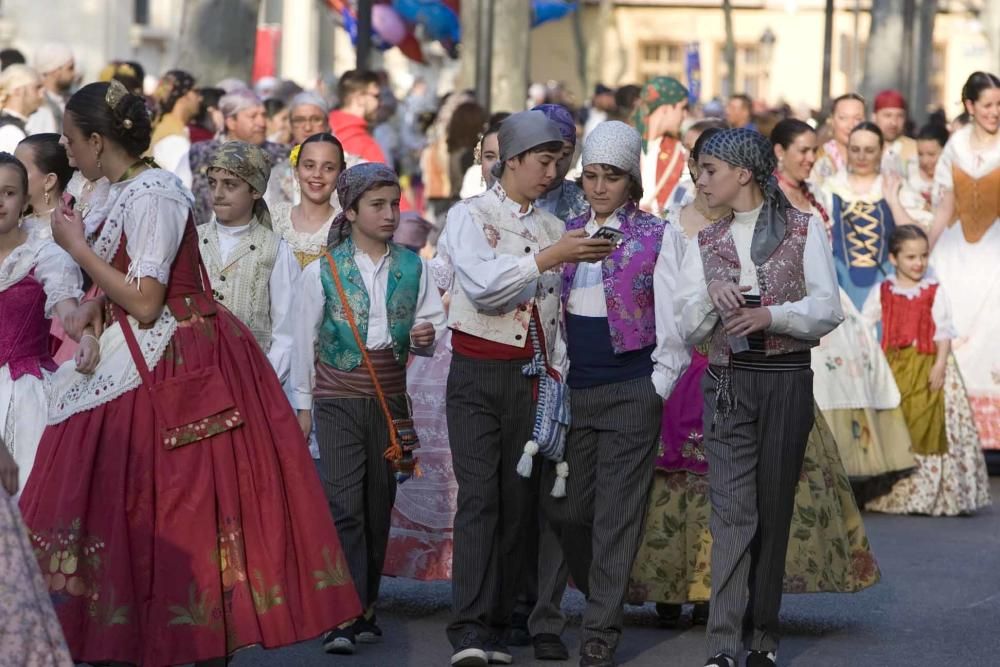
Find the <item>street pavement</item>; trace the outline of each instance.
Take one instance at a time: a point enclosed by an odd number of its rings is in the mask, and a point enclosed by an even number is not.
[[[939,518],[864,514],[865,525],[882,572],[882,582],[861,593],[786,595],[782,607],[783,638],[778,664],[797,667],[1000,666],[1000,477],[991,479],[994,505],[973,517]],[[447,667],[451,651],[444,634],[451,592],[448,582],[426,583],[386,578],[377,616],[386,636],[380,645],[362,645],[353,657],[324,655],[318,640],[271,652],[251,648],[238,654],[233,667]],[[659,628],[653,605],[627,608],[626,625],[617,656],[620,664],[635,667],[702,667],[704,658],[704,627],[690,627],[672,630]],[[564,637],[574,658],[568,663],[535,662],[530,648],[514,648],[514,665],[576,665],[583,596],[570,590],[564,603],[570,614],[570,625]]]

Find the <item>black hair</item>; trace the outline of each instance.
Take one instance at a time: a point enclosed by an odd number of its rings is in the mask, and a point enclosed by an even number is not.
[[[835,113],[837,108],[840,103],[851,100],[861,102],[867,111],[867,104],[864,97],[856,93],[847,93],[837,97],[832,101],[830,113],[832,115]]]
[[[620,112],[630,112],[633,106],[640,97],[642,90],[640,86],[630,84],[619,87],[615,92],[615,102],[617,107]]]
[[[26,64],[26,59],[22,52],[14,48],[7,48],[0,50],[0,70],[5,69],[9,66],[15,64]]]
[[[553,141],[537,145],[522,152],[508,159],[513,159],[522,162],[528,154],[546,153],[554,153],[561,154],[565,144],[561,141]],[[506,168],[506,160],[502,159],[497,162],[499,173],[496,174],[498,178],[503,174]]]
[[[896,256],[906,241],[915,240],[923,240],[929,243],[928,237],[924,230],[918,226],[913,224],[903,224],[895,227],[889,236],[888,245],[890,255]]]
[[[211,121],[209,111],[212,108],[218,108],[221,99],[225,93],[224,89],[211,87],[196,88],[201,96],[201,101],[197,115],[193,118],[193,123],[201,127],[218,130],[220,128],[212,128],[206,127]]]
[[[272,97],[263,101],[263,104],[267,118],[272,120],[272,118],[286,109],[286,105],[284,101],[278,98]]]
[[[773,145],[778,145],[787,150],[798,137],[808,132],[815,133],[815,129],[805,122],[794,118],[787,118],[778,122],[773,129],[770,135],[770,139]]]
[[[0,152],[0,168],[7,166],[13,167],[19,174],[22,184],[22,192],[27,198],[28,186],[28,178],[27,171],[23,163],[11,153],[4,152]]]
[[[345,72],[338,81],[337,90],[338,103],[341,107],[346,102],[347,98],[353,94],[365,92],[371,84],[379,85],[379,77],[375,72],[368,70],[360,70],[356,69]]]
[[[338,246],[351,235],[351,224],[345,214],[342,218],[339,214],[336,219],[342,219],[344,223],[338,225],[335,221],[328,236],[328,244],[330,248]],[[359,212],[359,205],[364,194],[370,191],[384,187],[391,186],[397,187],[401,190],[401,184],[397,181],[376,181],[369,185],[347,208],[357,213]]]
[[[950,134],[946,126],[935,123],[929,123],[921,127],[916,137],[917,140],[932,140],[938,143],[942,148],[947,144]]]
[[[499,112],[491,115],[483,131],[479,136],[478,142],[478,146],[481,154],[484,141],[487,136],[498,133],[502,123],[506,118],[510,116],[510,112]]]
[[[96,133],[120,145],[130,156],[138,158],[148,149],[151,137],[151,119],[143,98],[130,93],[124,95],[113,110],[106,100],[109,84],[104,82],[97,82],[86,85],[74,94],[67,103],[66,111],[72,114],[84,137]]]
[[[716,134],[723,131],[724,128],[715,126],[706,128],[699,136],[692,148],[690,158],[696,161],[699,158],[704,146],[711,137]]]
[[[321,132],[309,136],[300,144],[299,153],[299,157],[301,160],[301,152],[304,147],[311,143],[328,143],[335,146],[338,149],[340,157],[340,170],[346,169],[346,161],[345,152],[342,144],[339,139],[329,132]]]
[[[32,156],[32,160],[42,174],[56,174],[59,191],[64,191],[75,170],[70,166],[66,149],[60,142],[61,135],[56,133],[40,133],[31,135],[22,140],[19,144],[30,147]]]
[[[878,138],[880,148],[884,146],[884,136],[882,131],[875,123],[868,121],[863,121],[854,127],[848,135],[851,136],[858,132],[863,131],[874,133]]]
[[[992,88],[1000,88],[1000,80],[995,74],[977,71],[970,75],[962,89],[961,96],[962,102],[977,102],[983,91]]]

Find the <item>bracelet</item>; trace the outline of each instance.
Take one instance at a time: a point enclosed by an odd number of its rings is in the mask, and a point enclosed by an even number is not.
[[[96,343],[97,343],[99,347],[99,340],[96,336],[92,334],[86,333],[81,336],[79,342],[82,344],[83,341],[88,338],[92,339]]]

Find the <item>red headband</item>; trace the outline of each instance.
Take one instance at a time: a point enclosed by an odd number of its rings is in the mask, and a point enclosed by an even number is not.
[[[874,110],[877,112],[884,109],[906,109],[906,101],[902,94],[896,90],[886,90],[877,94],[874,101]]]

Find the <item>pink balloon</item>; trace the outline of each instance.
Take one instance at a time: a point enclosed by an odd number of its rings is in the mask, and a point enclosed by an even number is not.
[[[383,39],[390,44],[397,45],[405,39],[408,32],[406,24],[396,11],[391,6],[384,4],[377,4],[372,7],[372,24],[373,28],[378,34]]]

